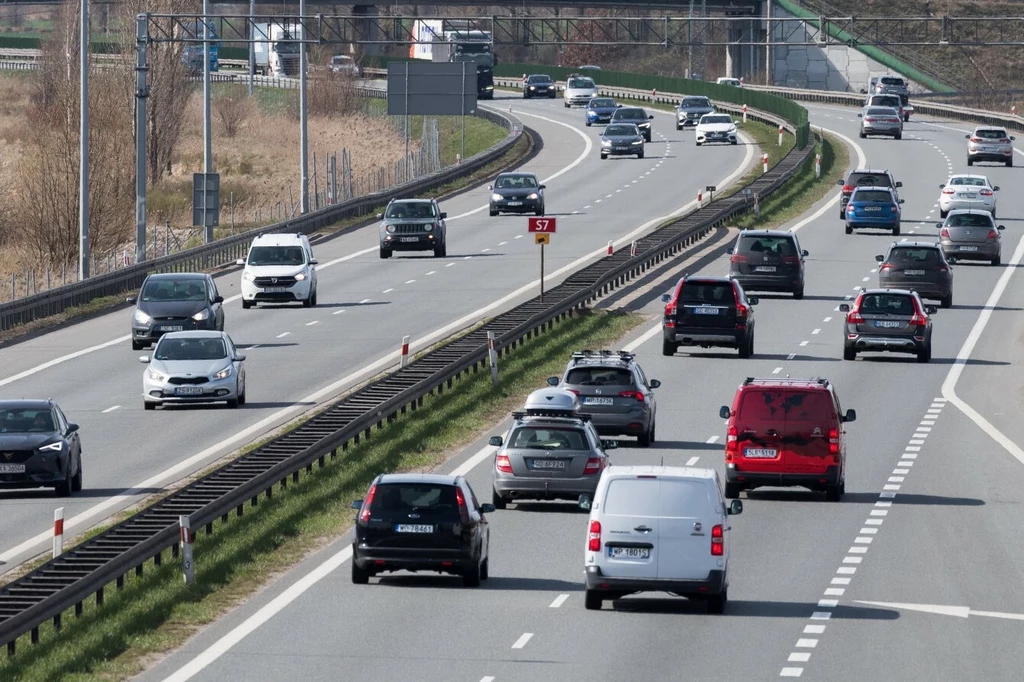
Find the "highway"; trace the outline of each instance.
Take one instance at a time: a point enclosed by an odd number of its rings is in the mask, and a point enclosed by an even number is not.
[[[0,573],[48,548],[54,507],[65,506],[66,533],[79,533],[149,493],[156,492],[395,363],[403,335],[411,335],[413,352],[537,294],[539,251],[526,232],[526,216],[488,217],[486,185],[441,202],[449,223],[448,257],[441,259],[415,252],[379,260],[376,223],[313,246],[319,265],[318,307],[264,307],[243,311],[238,297],[240,273],[235,270],[216,279],[227,302],[226,330],[247,353],[248,404],[233,412],[219,406],[143,411],[141,393],[142,366],[128,343],[131,309],[124,309],[0,349],[0,398],[53,397],[72,421],[81,425],[85,490],[69,499],[56,500],[51,490],[0,492],[0,513],[5,518],[0,541]],[[599,128],[585,128],[582,109],[564,110],[561,100],[531,101],[499,97],[492,107],[511,110],[539,135],[537,155],[524,166],[547,183],[546,209],[558,219],[558,230],[545,254],[549,286],[601,255],[610,239],[627,248],[630,240],[688,204],[708,184],[724,185],[743,174],[757,156],[754,146],[702,148],[675,143],[686,136],[673,130],[671,115],[659,113],[645,159],[599,160]]]
[[[491,578],[479,589],[464,589],[455,577],[388,577],[357,587],[349,579],[350,536],[341,539],[211,626],[139,679],[178,682],[187,680],[376,679],[452,682],[777,679],[880,680],[1020,679],[1017,651],[1024,605],[1019,529],[1024,525],[1024,463],[996,442],[997,428],[1019,441],[1020,380],[1012,371],[1020,361],[1023,294],[1012,276],[1024,257],[1024,198],[1014,192],[1023,169],[978,165],[1001,189],[998,222],[1005,225],[1002,266],[956,264],[953,308],[935,314],[933,361],[923,366],[909,356],[866,356],[843,362],[840,303],[853,297],[856,287],[877,284],[874,256],[883,252],[893,236],[867,232],[844,236],[833,193],[812,216],[795,223],[808,257],[806,297],[760,296],[756,357],[740,361],[734,352],[697,351],[664,358],[660,346],[660,295],[667,283],[640,301],[650,320],[622,347],[635,348],[648,377],[660,379],[658,442],[650,449],[623,448],[611,452],[613,463],[722,466],[723,421],[716,414],[746,376],[826,377],[836,386],[844,407],[857,409],[857,421],[848,425],[847,494],[840,504],[799,489],[745,493],[745,513],[732,519],[729,604],[725,616],[706,616],[703,606],[661,594],[628,597],[597,612],[584,611],[582,577],[586,515],[561,504],[522,504],[491,515]],[[936,236],[938,186],[952,169],[964,171],[964,125],[914,118],[901,141],[857,140],[871,167],[888,167],[903,184],[905,238]],[[486,434],[442,469],[466,474],[481,500],[489,493],[493,448],[486,448]],[[812,122],[856,139],[857,120],[850,109],[811,106]],[[1011,615],[996,617],[920,605],[946,605]],[[727,261],[721,257],[704,272],[721,275]],[[978,411],[970,419],[958,402]]]

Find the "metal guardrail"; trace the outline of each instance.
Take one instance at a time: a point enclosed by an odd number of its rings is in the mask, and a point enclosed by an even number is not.
[[[479,108],[475,115],[505,128],[509,133],[502,141],[456,165],[421,177],[389,189],[342,202],[300,217],[242,232],[193,249],[132,265],[79,282],[63,285],[0,305],[0,331],[56,314],[102,297],[117,295],[139,287],[147,275],[153,272],[207,270],[230,263],[244,257],[254,234],[261,232],[294,232],[311,233],[349,217],[368,215],[374,208],[384,205],[391,199],[429,191],[480,169],[510,150],[521,139],[524,125],[513,115]],[[358,87],[362,96],[382,98],[387,94],[379,88]],[[286,87],[289,80],[257,76],[258,83]]]
[[[248,501],[255,507],[262,494],[269,498],[278,483],[284,488],[290,479],[297,482],[302,469],[311,473],[316,462],[322,467],[340,451],[407,412],[422,407],[424,397],[450,389],[456,378],[487,367],[487,332],[494,332],[501,355],[593,301],[639,276],[653,266],[676,255],[732,217],[751,208],[754,200],[747,193],[738,193],[686,214],[637,241],[637,257],[625,248],[578,271],[546,293],[500,315],[476,330],[365,386],[302,425],[197,480],[0,589],[0,644],[7,644],[8,655],[15,655],[17,638],[29,632],[33,643],[39,642],[39,627],[49,620],[59,629],[64,612],[72,608],[80,616],[85,600],[95,595],[97,605],[102,605],[105,588],[114,582],[120,589],[128,572],[142,576],[146,560],[160,566],[165,551],[178,555],[178,516],[188,516],[192,528],[212,533],[215,519],[229,520],[232,510],[241,517]],[[771,194],[809,160],[815,146],[809,144],[802,150],[793,149],[767,173],[747,186],[762,197]]]

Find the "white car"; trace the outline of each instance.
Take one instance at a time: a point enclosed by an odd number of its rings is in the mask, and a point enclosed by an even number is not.
[[[705,143],[728,143],[734,145],[738,144],[737,129],[730,115],[721,113],[713,113],[702,116],[696,128],[696,145],[700,146]]]
[[[158,405],[192,403],[226,402],[228,407],[235,408],[246,402],[245,355],[241,354],[228,335],[221,331],[182,331],[163,335],[156,344],[152,356],[140,356],[140,362],[149,365],[143,375],[143,396],[145,410],[154,410]]]
[[[945,219],[951,210],[962,209],[984,210],[990,212],[996,218],[996,210],[997,198],[995,192],[999,191],[999,187],[991,185],[987,177],[982,175],[956,174],[949,177],[946,183],[940,185],[941,192],[939,198],[940,216]]]
[[[244,266],[241,279],[242,306],[245,310],[258,303],[282,303],[301,302],[306,308],[317,304],[317,281],[316,266],[318,262],[313,256],[308,237],[303,234],[272,233],[259,235],[253,240],[246,259],[240,259],[235,263]]]
[[[742,82],[740,79],[728,77],[721,77],[716,80],[716,84],[721,85],[728,85],[736,87],[742,87]]]
[[[574,105],[581,105],[585,106],[591,99],[597,95],[597,87],[593,79],[577,74],[573,74],[568,77],[563,93],[564,105],[567,109]]]
[[[688,467],[644,466],[610,466],[603,471],[592,500],[581,495],[580,508],[590,511],[585,551],[585,609],[598,611],[605,600],[613,600],[636,592],[663,591],[698,601],[706,601],[709,613],[723,613],[727,603],[730,515],[742,513],[742,502],[734,499],[727,507],[716,470]]]

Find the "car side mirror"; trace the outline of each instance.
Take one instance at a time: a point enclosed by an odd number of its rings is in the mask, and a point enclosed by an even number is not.
[[[488,190],[491,191],[494,189],[493,185],[488,185]]]
[[[503,438],[500,436],[493,436],[489,438],[488,443],[489,446],[497,447],[501,447],[503,444]]]
[[[742,514],[743,510],[743,504],[741,500],[735,499],[730,502],[729,508],[728,506],[727,511],[728,515],[737,515]]]
[[[1010,136],[1011,141],[1015,141],[1015,136]]]
[[[243,259],[237,259],[235,262],[236,265],[243,266],[245,265],[245,260]]]
[[[970,139],[971,135],[970,134],[966,134],[968,135],[965,135],[965,139]]]
[[[222,295],[218,295],[214,297],[213,302],[216,303],[223,303],[224,299]]]
[[[494,513],[496,510],[494,505],[489,503],[484,503],[480,505],[478,511],[481,513]]]
[[[78,424],[74,423],[69,423],[68,426],[67,430],[67,434],[70,434],[78,431],[80,427]]]
[[[938,222],[934,224],[936,228],[941,228],[943,227],[943,223],[942,222]]]
[[[836,183],[838,186],[842,186],[844,185],[844,181],[843,179],[839,179]]]
[[[546,189],[546,185],[544,184],[540,184],[539,187],[539,189]]]
[[[945,185],[944,183],[939,185],[939,188],[942,189],[946,186]]]
[[[721,419],[729,419],[731,412],[730,407],[725,406],[720,407],[719,415]]]
[[[671,301],[671,294],[666,293],[662,295],[661,300],[663,302],[667,303]]]
[[[318,260],[314,258],[315,259],[310,259],[309,262],[310,265],[318,265]]]
[[[613,439],[602,439],[601,442],[602,449],[607,450],[617,449],[619,445],[618,441]]]
[[[661,384],[660,380],[653,379],[649,381],[649,385],[651,389],[655,389],[660,388]]]
[[[897,181],[896,183],[895,181],[895,187],[900,188],[904,185],[903,184],[901,181]]]
[[[856,421],[856,411],[853,409],[848,409],[843,417],[842,421],[846,423],[852,422]]]
[[[648,118],[648,120],[653,120],[654,118],[654,116],[653,115],[649,115]]]
[[[146,355],[144,355],[139,357],[139,362],[144,364],[148,364],[151,360],[150,356]]]
[[[440,215],[440,217],[442,220],[447,218],[447,212],[441,212]]]
[[[863,89],[861,89],[860,92],[860,94],[865,95],[867,94],[867,90]]]
[[[863,114],[859,113],[857,115],[858,118],[862,118],[863,116]]]
[[[845,303],[841,303],[839,307],[839,311],[842,312],[846,313],[850,312],[850,305]]]
[[[884,260],[884,256],[882,255],[876,255],[875,259],[877,263],[878,262],[883,262]]]
[[[905,200],[901,199],[900,199],[898,203],[902,205],[903,204],[905,203]]]
[[[809,256],[809,252],[806,250],[802,250],[801,252],[801,256],[805,257]]]
[[[137,297],[133,296],[126,298],[126,303],[133,304],[137,303]]]
[[[752,296],[748,297],[748,302],[751,306],[755,306],[759,304],[759,298],[755,296]]]
[[[234,356],[234,361],[241,362],[246,360],[246,356],[242,354],[239,354]]]
[[[377,213],[376,216],[377,219],[381,219],[383,218],[383,214],[381,213]]]
[[[549,377],[546,381],[547,384],[551,386],[557,386],[559,382],[559,381],[558,377]]]
[[[937,307],[935,306],[926,306],[925,309],[926,314],[931,315],[933,315],[937,313]]]
[[[732,254],[734,253],[734,249],[733,247],[729,247],[726,252],[726,253],[731,255]]]
[[[622,104],[618,104],[617,103],[616,108],[622,108],[623,106]]]
[[[998,227],[997,225],[997,230],[1001,231],[1004,230],[1005,230],[1005,226],[1001,225],[999,225]]]
[[[999,186],[995,186],[994,188],[993,186],[993,191],[999,191],[1000,189],[1000,187]]]
[[[352,509],[360,510],[363,504],[363,500],[354,500],[351,504]]]
[[[581,494],[578,500],[578,505],[581,510],[585,511],[589,511],[592,506],[592,498],[586,494]]]

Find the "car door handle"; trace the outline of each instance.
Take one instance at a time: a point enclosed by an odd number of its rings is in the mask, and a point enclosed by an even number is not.
[[[645,533],[652,531],[653,529],[646,526],[638,526],[634,528],[635,531]]]

